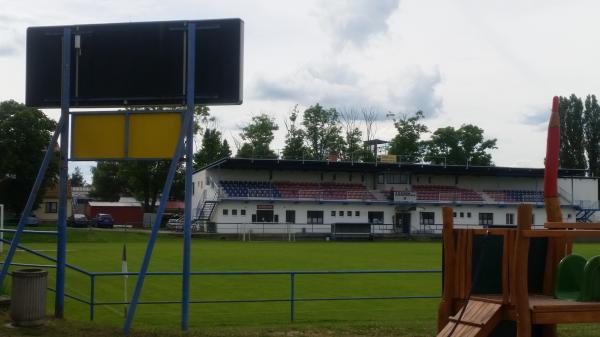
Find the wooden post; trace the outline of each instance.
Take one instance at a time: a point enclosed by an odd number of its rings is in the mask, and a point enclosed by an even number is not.
[[[515,249],[514,265],[515,285],[515,302],[517,318],[517,337],[531,337],[532,328],[531,317],[531,312],[529,306],[528,279],[528,265],[529,243],[529,238],[523,236],[522,231],[531,229],[532,221],[532,205],[520,204],[518,207],[517,233]]]
[[[449,321],[449,316],[452,314],[455,285],[455,244],[454,235],[453,212],[452,208],[448,207],[443,207],[443,230],[442,234],[443,242],[443,255],[444,261],[443,288],[442,299],[438,311],[438,332],[442,330]]]

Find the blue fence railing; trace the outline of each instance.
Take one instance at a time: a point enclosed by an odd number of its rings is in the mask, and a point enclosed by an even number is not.
[[[330,271],[226,271],[222,272],[216,271],[190,272],[192,276],[279,276],[288,275],[289,285],[289,296],[282,298],[231,299],[215,300],[189,300],[193,304],[255,303],[289,302],[290,321],[294,322],[296,318],[296,303],[301,302],[336,301],[396,300],[425,299],[441,298],[439,294],[382,296],[316,297],[297,297],[296,293],[297,283],[296,276],[301,275],[320,275],[393,274],[441,274],[441,269],[406,269],[404,270],[352,270]],[[107,305],[129,305],[130,301],[96,301],[96,281],[100,278],[131,276],[138,276],[137,272],[91,272],[67,263],[66,268],[89,277],[90,287],[89,298],[83,298],[65,292],[65,297],[89,306],[89,319],[94,321],[95,307]],[[180,304],[182,300],[164,300],[160,301],[139,301],[138,305]],[[12,263],[11,266],[48,268],[55,268],[55,265],[22,263]],[[181,276],[183,272],[148,272],[146,276]],[[31,249],[19,246],[19,248],[55,263],[56,259]],[[47,287],[51,291],[55,291],[52,287]]]

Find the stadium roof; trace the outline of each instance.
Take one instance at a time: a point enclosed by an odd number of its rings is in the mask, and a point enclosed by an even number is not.
[[[260,159],[232,158],[223,158],[195,171],[197,172],[209,169],[242,169],[291,170],[314,171],[340,171],[373,173],[396,172],[408,172],[416,174],[437,174],[483,176],[539,177],[544,177],[544,168],[531,168],[484,166],[444,165],[370,162],[330,161],[304,160]],[[578,169],[559,169],[559,177],[572,177],[585,178],[586,170]]]

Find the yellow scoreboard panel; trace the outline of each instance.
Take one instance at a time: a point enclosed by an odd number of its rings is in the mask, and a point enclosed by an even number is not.
[[[149,113],[133,113],[120,112],[113,114],[102,113],[94,114],[73,114],[72,123],[71,160],[111,160],[134,159],[169,159],[174,156],[181,129],[182,117],[180,113],[169,112]]]

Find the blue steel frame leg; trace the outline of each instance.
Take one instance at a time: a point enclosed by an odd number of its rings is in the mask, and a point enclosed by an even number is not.
[[[181,329],[187,332],[189,325],[189,314],[190,266],[191,258],[190,254],[191,246],[191,221],[192,193],[193,183],[192,179],[193,169],[193,122],[189,126],[186,130],[186,166],[185,189],[184,226],[183,266],[182,281],[182,304]],[[196,27],[195,23],[189,23],[187,29],[187,92],[186,99],[187,109],[186,114],[187,118],[193,120],[195,97],[195,75]]]
[[[62,82],[61,105],[61,117],[64,121],[62,127],[60,141],[59,185],[58,219],[57,228],[58,233],[57,244],[56,292],[55,303],[55,318],[64,318],[64,294],[66,254],[66,231],[67,209],[68,159],[69,117],[70,95],[70,74],[71,52],[71,28],[64,28],[62,48]]]
[[[52,138],[49,143],[43,160],[38,171],[34,184],[30,192],[29,196],[15,232],[14,233],[0,272],[0,286],[4,284],[4,280],[7,274],[22,233],[25,226],[25,220],[29,215],[31,213],[32,207],[42,183],[54,150],[54,146],[56,143],[64,122],[62,115],[58,123]]]
[[[162,219],[163,214],[167,203],[170,190],[174,177],[179,159],[180,159],[183,151],[183,140],[187,130],[191,128],[192,116],[186,113],[176,149],[176,152],[171,161],[166,181],[162,191],[160,203],[154,223],[153,223],[150,236],[145,254],[136,283],[136,286],[133,293],[123,330],[126,335],[128,335],[131,327],[132,322],[137,306],[153,250],[157,235]]]

